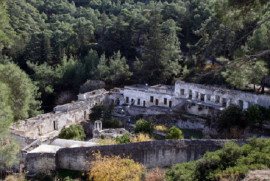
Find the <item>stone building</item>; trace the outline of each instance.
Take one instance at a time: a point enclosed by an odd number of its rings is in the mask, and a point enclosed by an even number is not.
[[[105,89],[101,89],[93,91],[87,93],[78,95],[78,101],[67,104],[56,106],[52,112],[36,116],[37,117],[30,118],[26,120],[20,121],[12,126],[11,131],[14,136],[19,139],[22,140],[21,138],[27,139],[32,141],[41,137],[44,137],[45,140],[47,136],[48,137],[54,137],[58,135],[62,128],[73,124],[77,124],[81,122],[89,119],[89,115],[93,106],[97,104],[102,104],[106,101],[108,93]]]
[[[239,106],[243,109],[246,109],[253,104],[257,104],[268,108],[270,105],[270,96],[266,95],[259,95],[241,91],[224,89],[216,87],[212,87],[198,84],[188,83],[181,81],[177,81],[174,86],[160,85],[151,86],[145,85],[138,85],[126,86],[122,89],[116,88],[109,91],[102,89],[97,90],[78,95],[78,100],[68,104],[56,106],[52,112],[36,116],[36,117],[21,121],[15,124],[11,128],[12,134],[24,144],[21,145],[26,145],[41,138],[44,140],[58,136],[61,129],[72,124],[76,124],[89,119],[89,115],[93,106],[97,104],[113,103],[116,105],[128,105],[130,115],[142,114],[166,114],[172,110],[180,110],[195,115],[213,118],[222,110],[229,106],[231,104],[235,104]]]
[[[238,105],[240,108],[245,109],[254,104],[257,104],[264,107],[270,107],[270,96],[266,95],[259,95],[241,91],[225,89],[216,87],[212,87],[198,84],[191,83],[187,83],[182,81],[177,81],[174,86],[161,85],[149,86],[145,85],[141,85],[125,86],[124,91],[123,91],[125,103],[131,105],[145,107],[149,107],[156,106],[170,108],[180,105],[184,105],[191,104],[203,107],[210,107],[218,110],[222,110],[232,104]]]

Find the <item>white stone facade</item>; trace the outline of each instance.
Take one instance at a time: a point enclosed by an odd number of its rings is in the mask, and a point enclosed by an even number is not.
[[[130,105],[147,107],[154,106],[158,106],[171,108],[178,105],[183,103],[183,101],[188,102],[194,103],[200,105],[212,107],[221,110],[227,107],[231,104],[237,105],[243,109],[247,109],[250,105],[256,104],[268,108],[270,105],[270,96],[266,95],[259,95],[246,92],[226,89],[216,87],[212,87],[198,84],[188,83],[181,81],[177,81],[174,86],[159,85],[153,86],[139,85],[129,86],[125,86],[124,93],[124,97],[125,103]]]

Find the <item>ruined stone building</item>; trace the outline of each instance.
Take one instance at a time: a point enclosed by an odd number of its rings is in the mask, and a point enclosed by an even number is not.
[[[259,95],[241,91],[224,89],[216,87],[212,87],[198,84],[188,83],[181,81],[177,81],[174,86],[160,85],[151,86],[143,85],[139,85],[125,86],[124,89],[115,89],[108,91],[101,89],[78,95],[78,101],[63,105],[56,106],[52,112],[21,121],[13,125],[11,128],[13,135],[19,139],[26,145],[37,139],[41,138],[46,139],[50,137],[54,137],[58,135],[62,128],[72,124],[76,124],[89,119],[89,115],[92,107],[96,104],[102,104],[105,102],[113,103],[116,105],[129,105],[129,111],[135,110],[138,108],[144,110],[144,114],[157,114],[169,112],[173,109],[176,110],[180,109],[191,114],[208,117],[214,115],[230,105],[231,104],[235,104],[239,106],[243,109],[246,109],[253,104],[257,104],[268,108],[270,105],[270,96],[266,95]]]
[[[270,105],[270,96],[266,95],[259,95],[241,91],[225,89],[216,87],[212,87],[198,84],[191,83],[187,83],[182,81],[177,81],[174,86],[161,85],[149,86],[145,85],[141,85],[125,86],[123,92],[125,103],[136,106],[146,107],[151,107],[156,106],[160,107],[169,108],[185,106],[185,111],[195,114],[200,115],[206,116],[210,114],[210,110],[222,110],[232,104],[238,105],[241,109],[246,109],[250,106],[256,104],[268,108]]]
[[[177,126],[181,128],[201,129],[212,134],[214,130],[206,125],[206,121],[215,116],[231,104],[235,104],[244,109],[246,109],[253,104],[257,104],[268,108],[270,105],[270,96],[264,95],[258,95],[241,91],[231,90],[177,81],[174,86],[160,85],[151,86],[145,85],[138,85],[126,86],[122,89],[116,88],[109,91],[102,89],[97,90],[78,95],[78,100],[68,104],[56,106],[52,112],[44,114],[25,120],[20,121],[11,126],[11,131],[13,136],[20,141],[21,145],[22,160],[26,160],[27,169],[31,170],[34,172],[44,169],[51,169],[60,168],[71,169],[70,165],[66,168],[65,164],[70,162],[70,155],[60,155],[64,150],[68,149],[68,151],[77,158],[77,151],[75,153],[73,148],[66,148],[70,145],[78,150],[93,149],[102,149],[98,147],[92,148],[97,145],[92,143],[76,142],[71,140],[67,141],[55,140],[64,127],[74,124],[78,124],[89,119],[89,115],[93,106],[97,104],[106,104],[115,103],[116,113],[119,108],[123,117],[127,118],[131,115],[145,114],[146,115],[180,115],[177,119]],[[176,146],[170,143],[168,148],[161,146],[157,149],[163,150],[159,157],[165,160],[164,149],[169,153],[165,156],[169,158]],[[97,121],[93,126],[98,128],[95,133],[97,137],[104,135],[111,134],[110,129],[106,130],[101,130],[101,123]],[[187,155],[182,151],[180,155],[175,155],[171,160],[179,159],[177,163],[185,159]],[[109,153],[119,151],[118,146],[107,146],[111,152],[105,151]],[[150,159],[151,163],[143,163],[146,165],[153,164],[157,166],[161,164],[152,159]],[[145,143],[145,149],[151,148],[152,143]],[[116,134],[123,134],[125,130],[118,129]],[[146,159],[140,156],[139,162]],[[146,154],[151,154],[146,150],[142,151]],[[153,155],[157,154],[157,150],[153,150]],[[185,145],[183,150],[187,150]]]

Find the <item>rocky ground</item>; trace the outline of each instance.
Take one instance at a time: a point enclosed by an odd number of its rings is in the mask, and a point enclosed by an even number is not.
[[[255,171],[250,171],[246,178],[242,181],[270,181],[270,170],[253,170]]]

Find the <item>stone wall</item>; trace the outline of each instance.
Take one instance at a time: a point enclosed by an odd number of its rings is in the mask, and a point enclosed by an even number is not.
[[[30,174],[35,173],[46,173],[49,171],[56,170],[55,157],[55,153],[28,153],[26,157],[26,163],[27,171],[31,172],[30,173]]]
[[[174,87],[169,86],[157,87],[153,87],[134,85],[136,86],[125,86],[124,93],[125,102],[128,104],[133,105],[145,107],[156,106],[168,107],[172,107],[176,105],[177,100],[176,102],[173,92],[174,94]]]
[[[51,133],[55,132],[57,133],[61,131],[61,129],[65,127],[73,124],[77,124],[85,120],[89,120],[89,114],[91,113],[91,109],[94,105],[103,103],[107,97],[108,92],[103,89],[102,90],[98,90],[88,93],[78,95],[78,101],[63,105],[54,107],[54,111],[46,114],[39,115],[35,117],[16,123],[11,128],[12,133],[28,138],[35,139],[45,135],[49,135]],[[58,134],[51,134],[56,135]]]
[[[193,103],[205,107],[201,110],[205,111],[205,116],[210,114],[206,108],[209,107],[220,111],[232,104],[235,104],[239,106],[243,109],[246,109],[253,104],[257,104],[268,108],[270,105],[270,96],[266,95],[259,95],[241,91],[225,89],[212,86],[207,86],[199,84],[188,83],[181,81],[177,81],[174,86],[159,85],[153,86],[140,85],[126,86],[123,92],[125,101],[127,104],[136,106],[147,107],[156,106],[169,108],[173,108],[183,104],[185,102]],[[191,113],[194,112],[191,108]]]
[[[55,166],[53,163],[53,154],[48,154],[28,153],[27,158],[27,170],[34,172],[39,172],[45,169],[50,169],[54,170],[55,168],[59,169],[78,170],[76,171],[88,170],[90,165],[86,164],[93,159],[92,154],[93,152],[100,151],[102,155],[122,155],[129,156],[137,162],[144,164],[148,168],[157,167],[161,167],[170,166],[177,163],[181,163],[196,160],[202,157],[205,152],[210,151],[214,151],[221,148],[226,142],[234,141],[238,144],[244,144],[246,141],[237,140],[239,141],[231,140],[158,140],[160,141],[145,142],[116,145],[99,146],[89,147],[65,148],[59,149],[56,153],[55,162]]]
[[[210,86],[201,85],[201,84],[188,83],[181,81],[177,81],[175,84],[175,96],[178,97],[188,99],[210,106],[216,106],[216,108],[222,108],[227,107],[231,104],[235,104],[240,106],[241,108],[245,109],[249,107],[250,105],[257,104],[268,108],[270,105],[270,96],[266,95],[259,95],[241,91],[236,90],[232,90]]]

